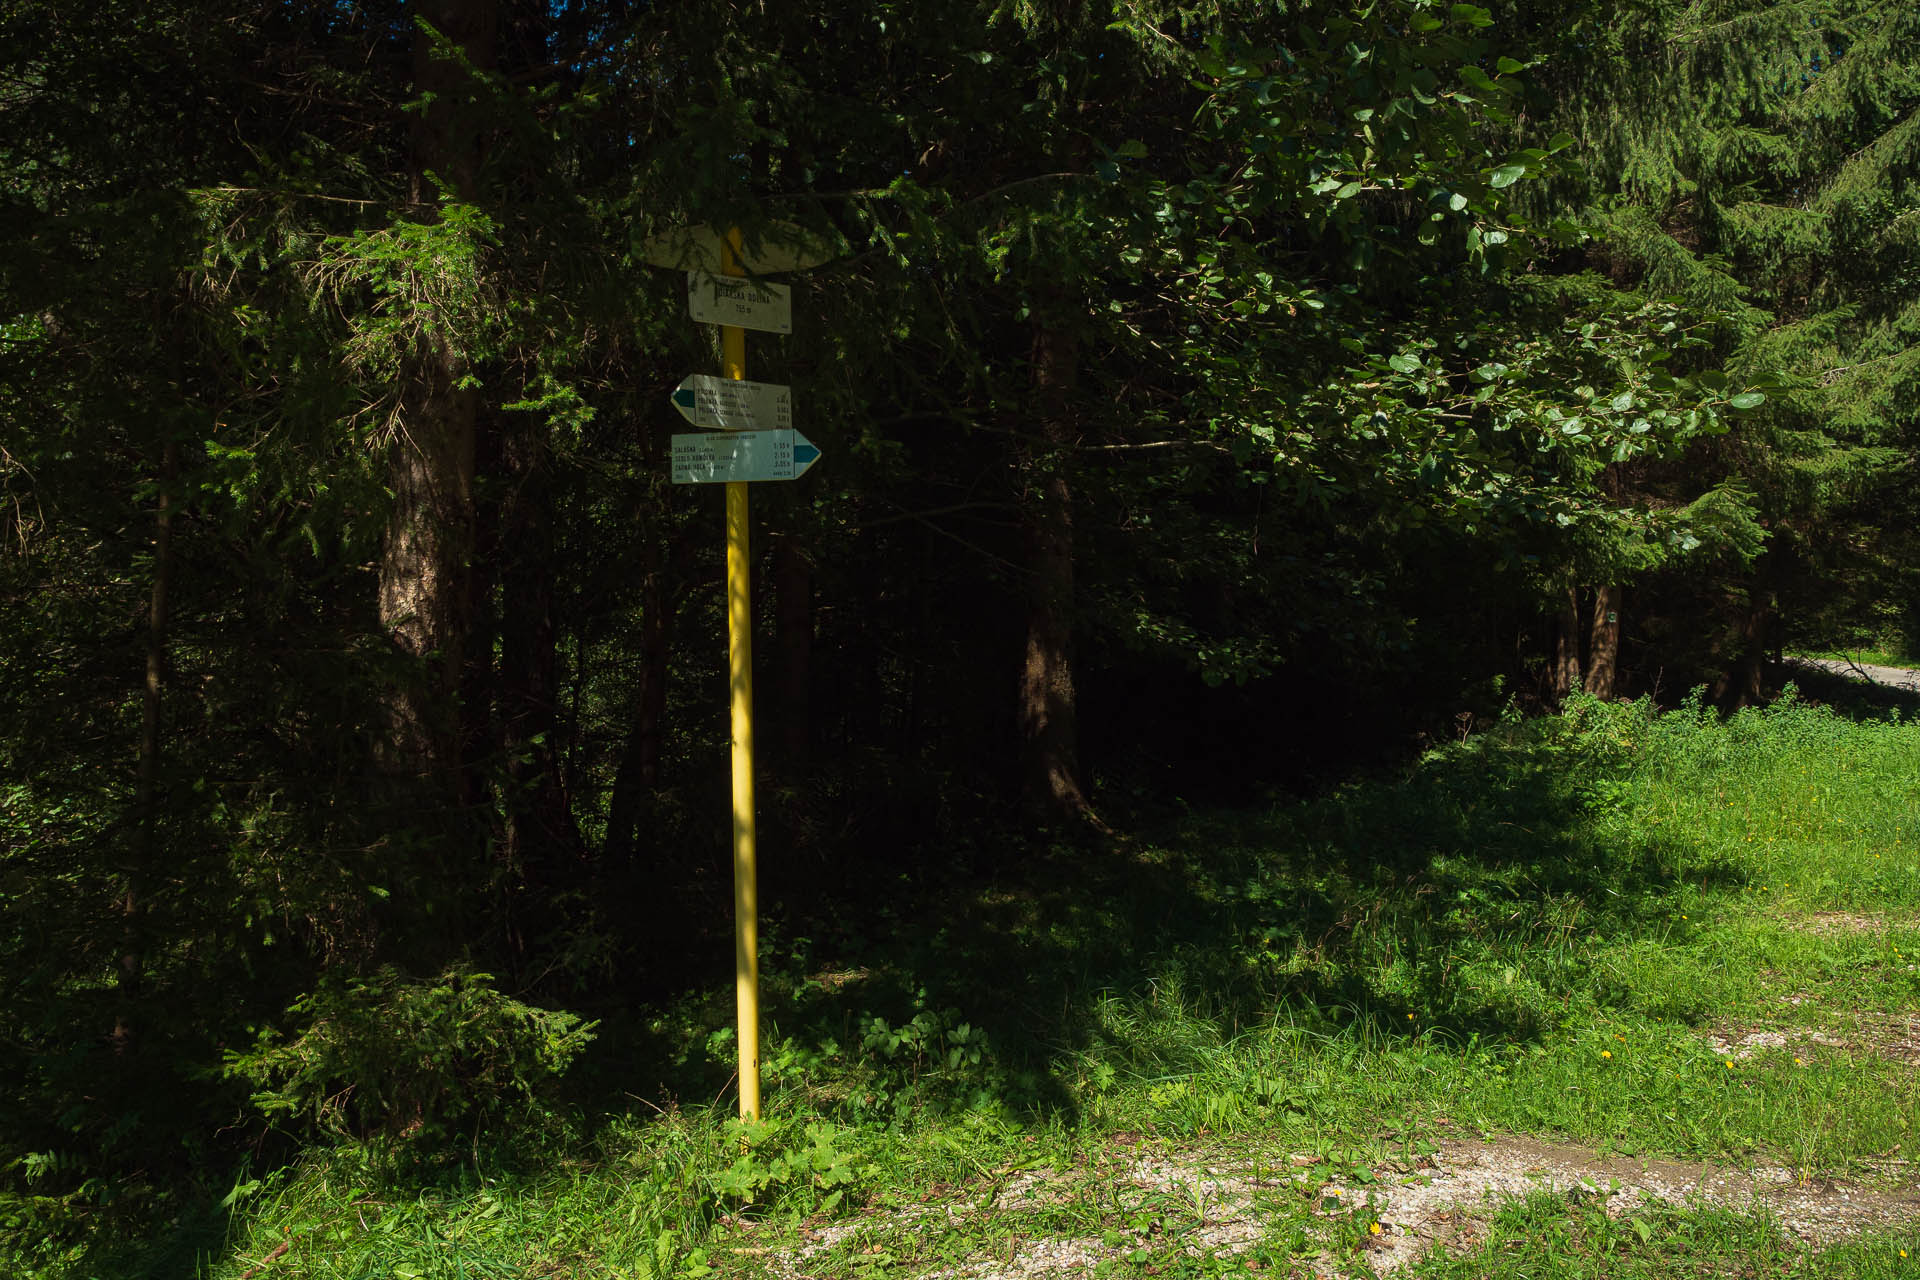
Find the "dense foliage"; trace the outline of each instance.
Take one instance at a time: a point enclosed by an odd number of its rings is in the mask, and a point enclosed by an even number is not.
[[[1313,782],[1522,701],[1711,684],[1728,703],[1759,697],[1783,637],[1912,643],[1920,601],[1912,560],[1919,71],[1914,11],[1899,0],[1483,7],[1418,0],[1196,5],[1058,0],[942,5],[480,4],[27,3],[0,12],[0,1147],[13,1193],[69,1209],[153,1193],[296,1121],[429,1146],[542,1095],[593,1034],[632,1047],[635,1000],[706,982],[725,959],[725,814],[718,494],[667,483],[668,389],[715,364],[712,335],[683,315],[683,277],[646,262],[647,238],[684,225],[741,226],[749,248],[803,232],[833,260],[795,278],[794,335],[751,339],[749,376],[793,385],[798,424],[826,453],[803,481],[755,489],[768,895],[774,927],[845,944],[884,875],[989,867],[1036,830],[1081,831],[1141,794],[1248,796]]]

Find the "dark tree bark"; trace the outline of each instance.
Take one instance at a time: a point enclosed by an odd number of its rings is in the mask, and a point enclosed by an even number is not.
[[[123,935],[117,977],[118,1010],[110,1037],[116,1052],[125,1053],[134,1047],[146,950],[144,919],[158,842],[159,810],[158,800],[164,679],[166,664],[169,594],[172,572],[172,506],[178,471],[178,443],[170,437],[163,446],[153,537],[153,570],[145,643],[145,665],[141,733],[136,764],[134,850],[121,901]]]
[[[557,750],[559,723],[554,580],[557,571],[551,515],[552,497],[544,424],[525,416],[500,428],[501,494],[497,512],[500,595],[498,617],[500,666],[495,679],[499,755],[504,763],[506,794],[495,797],[495,810],[503,815],[498,848],[513,881],[539,898],[562,880],[582,861],[583,842],[575,824]]]
[[[395,773],[433,778],[450,801],[457,795],[462,733],[456,705],[471,623],[475,455],[479,392],[460,384],[470,370],[445,334],[424,335],[410,357],[401,396],[399,427],[388,467],[394,500],[379,568],[379,612],[383,627],[396,646],[421,664],[420,676],[403,684],[389,701],[389,768]],[[432,96],[413,122],[411,196],[417,208],[432,203],[434,174],[464,198],[473,197],[480,143],[471,117],[461,109],[466,72],[455,61],[437,56],[432,39],[423,31],[414,36],[413,66],[416,91]],[[494,65],[498,12],[492,4],[426,0],[419,13],[477,68]]]
[[[1031,816],[1042,822],[1085,821],[1094,816],[1079,776],[1076,694],[1073,661],[1074,564],[1073,505],[1066,455],[1073,442],[1068,415],[1077,373],[1077,348],[1072,334],[1060,325],[1035,322],[1031,362],[1037,438],[1028,451],[1025,512],[1028,582],[1026,646],[1019,684],[1019,710],[1025,757],[1024,799]]]
[[[636,682],[631,725],[618,765],[609,804],[607,834],[601,860],[616,873],[633,859],[639,848],[639,829],[660,781],[665,732],[671,637],[670,578],[678,578],[683,547],[669,548],[663,533],[649,529],[641,541],[639,570],[639,611],[634,668]],[[646,475],[658,477],[664,462],[657,432],[648,432],[643,469]],[[657,488],[648,492],[657,499]]]
[[[1612,699],[1615,691],[1620,629],[1619,610],[1622,592],[1618,585],[1609,585],[1596,590],[1591,625],[1585,690],[1600,699]]]
[[[1723,681],[1726,691],[1722,701],[1734,709],[1756,704],[1765,699],[1767,659],[1773,644],[1774,618],[1773,553],[1769,548],[1756,559],[1747,588],[1747,598],[1740,624],[1740,651]]]
[[[772,572],[775,595],[776,650],[778,661],[775,704],[778,708],[779,754],[781,771],[790,786],[804,782],[809,767],[811,751],[811,698],[813,623],[811,566],[796,539],[789,535],[774,539]]]
[[[1577,591],[1569,585],[1565,591],[1556,629],[1556,643],[1553,673],[1553,694],[1556,699],[1564,699],[1573,688],[1582,683],[1581,634]]]

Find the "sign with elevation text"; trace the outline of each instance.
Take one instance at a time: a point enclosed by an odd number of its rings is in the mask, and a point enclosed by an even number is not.
[[[670,395],[671,402],[683,419],[697,427],[736,431],[792,428],[791,395],[789,386],[725,378],[707,374],[694,374],[683,380]]]
[[[696,322],[734,326],[782,334],[792,334],[791,287],[740,277],[718,275],[704,271],[690,271],[688,275],[689,311]]]
[[[814,268],[842,255],[839,244],[787,221],[760,224],[731,256],[754,275]],[[721,271],[728,258],[725,230],[705,225],[670,227],[646,238],[641,246],[644,259],[652,265],[669,269]]]
[[[788,429],[720,433],[676,434],[671,439],[671,481],[676,484],[721,483],[792,480],[805,473],[820,457],[821,451],[798,431]]]

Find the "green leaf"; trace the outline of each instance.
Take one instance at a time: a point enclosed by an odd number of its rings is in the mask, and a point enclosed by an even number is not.
[[[1402,353],[1397,353],[1388,358],[1388,364],[1391,369],[1401,373],[1412,373],[1421,368],[1419,358]]]
[[[1497,189],[1509,186],[1525,175],[1527,171],[1525,164],[1506,164],[1493,170],[1489,179],[1489,186]]]
[[[1470,64],[1460,67],[1460,78],[1475,89],[1487,93],[1498,93],[1502,90],[1480,67]]]
[[[1119,157],[1131,159],[1141,159],[1146,157],[1148,153],[1146,145],[1138,139],[1129,139],[1115,148],[1114,154]]]
[[[1502,74],[1516,74],[1525,70],[1525,65],[1508,56],[1500,56],[1496,63],[1497,70]]]
[[[1756,391],[1747,391],[1731,397],[1728,403],[1732,408],[1740,410],[1748,410],[1754,408],[1763,403],[1766,398],[1763,393]]]
[[[1493,24],[1493,18],[1489,10],[1470,4],[1458,3],[1451,6],[1451,14],[1454,20],[1466,23],[1479,29]]]

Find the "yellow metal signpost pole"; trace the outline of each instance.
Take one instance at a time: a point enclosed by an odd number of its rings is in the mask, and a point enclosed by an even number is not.
[[[727,587],[733,824],[733,854],[739,1107],[742,1120],[757,1120],[760,1112],[759,995],[757,956],[757,869],[753,762],[752,631],[749,544],[748,483],[734,480],[726,484]],[[745,380],[745,328],[723,324],[721,328],[723,374],[730,379]],[[736,227],[725,235],[722,266],[725,275],[745,275],[740,260],[740,233]]]

